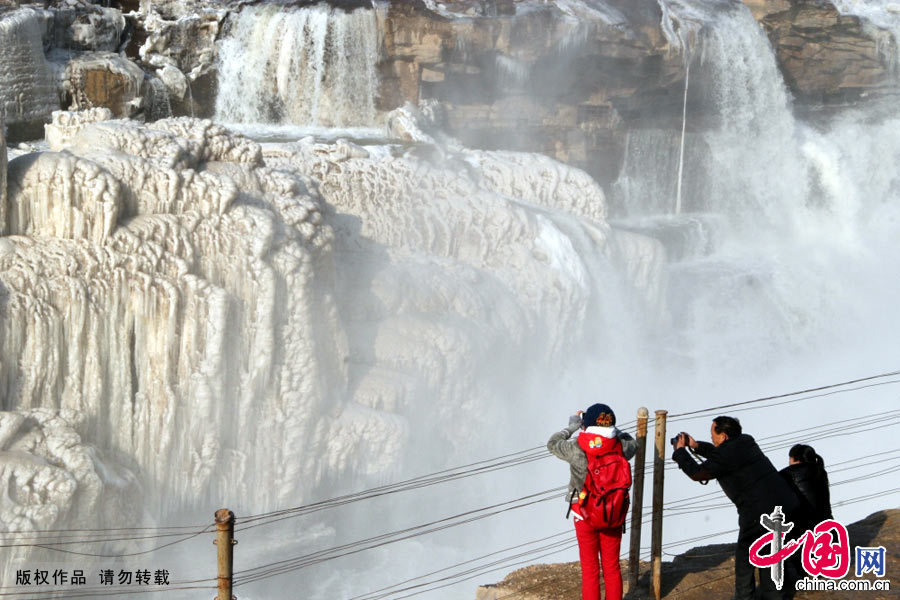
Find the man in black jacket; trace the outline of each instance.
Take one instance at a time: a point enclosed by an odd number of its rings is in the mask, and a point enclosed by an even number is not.
[[[739,532],[735,554],[735,600],[749,600],[755,597],[754,569],[749,562],[749,548],[756,539],[766,533],[760,522],[760,515],[772,513],[776,505],[781,506],[789,522],[799,507],[799,500],[751,436],[742,433],[740,422],[733,417],[721,416],[713,420],[711,427],[712,443],[696,441],[688,434],[679,434],[673,457],[681,469],[694,481],[717,480],[724,492],[737,508],[739,516]],[[795,573],[788,575],[781,591],[776,589],[768,569],[761,569],[760,574],[760,599],[771,600],[792,597]],[[706,460],[699,464],[690,456],[686,445]]]

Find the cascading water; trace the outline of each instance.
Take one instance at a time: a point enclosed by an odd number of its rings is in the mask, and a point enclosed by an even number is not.
[[[362,145],[311,140],[259,145],[196,119],[170,119],[144,126],[100,114],[56,116],[47,133],[53,152],[14,161],[0,244],[0,383],[6,410],[0,429],[16,460],[2,462],[3,522],[48,529],[65,519],[103,526],[103,511],[143,523],[206,522],[212,506],[228,505],[241,516],[293,506],[541,444],[576,409],[599,400],[614,405],[624,425],[638,405],[682,411],[832,381],[831,372],[866,374],[887,370],[898,351],[896,256],[900,115],[856,111],[814,126],[796,120],[768,42],[746,8],[732,1],[662,2],[670,45],[690,55],[690,88],[714,92],[701,122],[631,130],[615,194],[620,221],[609,222],[604,191],[583,172],[531,153],[473,151],[424,128],[409,108],[390,117],[391,143]],[[372,11],[261,5],[244,7],[220,47],[218,118],[229,121],[345,125],[374,123],[376,33]],[[563,484],[565,467],[547,461],[263,526],[240,532],[239,572],[266,573],[260,566],[404,528]],[[482,553],[566,529],[561,501],[313,566],[267,584],[248,581],[246,597],[351,597]],[[808,405],[739,414],[754,435],[784,433],[813,418]],[[209,550],[208,539],[164,557],[177,579],[209,578],[212,568],[195,557]],[[666,540],[733,528],[732,517],[706,514],[667,521]],[[494,66],[517,91],[530,79],[524,63],[498,59]],[[826,422],[847,414],[841,399],[814,405]],[[698,493],[675,473],[667,478],[668,498]],[[706,417],[678,424],[700,437],[708,427]],[[894,398],[876,398],[865,411],[896,405]],[[674,216],[680,180],[683,214]],[[108,552],[136,550],[124,542]]]
[[[700,259],[675,264],[670,283],[673,309],[681,326],[703,322],[710,313],[696,287],[705,281],[711,291],[719,288],[715,281],[728,288],[745,277],[752,281],[768,276],[772,247],[794,238],[799,224],[807,219],[807,173],[800,154],[795,121],[767,39],[744,5],[720,3],[673,4],[666,13],[676,32],[693,31],[696,75],[711,98],[705,121],[713,123],[688,136],[672,129],[630,132],[626,163],[618,185],[623,206],[640,219],[621,223],[671,242],[672,256]],[[698,214],[675,217],[681,181],[685,191],[684,206]],[[690,339],[709,340],[721,337],[706,329],[720,326],[716,324],[690,334]],[[681,144],[687,144],[688,169],[681,173]],[[721,289],[714,293],[717,303],[730,294]],[[732,296],[737,303],[733,309],[748,305],[743,300]],[[737,335],[756,335],[738,327]],[[778,321],[757,315],[762,323]],[[741,239],[739,252],[734,251],[736,241]],[[725,240],[729,247],[714,248]],[[680,36],[672,45],[685,43]],[[735,338],[726,344],[741,343]],[[786,304],[795,302],[786,296]]]
[[[293,9],[271,4],[246,7],[237,15],[230,35],[220,43],[218,58],[219,74],[216,119],[224,122],[285,124],[327,126],[370,126],[376,122],[375,101],[378,82],[376,68],[379,47],[375,10],[359,9],[349,12],[323,5]]]
[[[704,90],[706,97],[694,94],[688,107],[689,133],[682,138],[675,127],[629,131],[624,164],[614,190],[619,218],[612,223],[657,238],[665,244],[670,261],[665,270],[671,327],[658,329],[655,344],[669,356],[653,374],[658,381],[670,378],[674,385],[665,394],[671,404],[700,406],[699,395],[717,405],[767,389],[788,388],[801,377],[820,379],[832,369],[853,365],[862,371],[889,371],[897,354],[898,323],[892,308],[900,299],[900,290],[889,278],[898,266],[897,253],[886,232],[898,236],[898,199],[895,163],[900,149],[893,126],[899,116],[895,105],[875,104],[810,124],[796,118],[769,42],[744,5],[732,2],[660,0],[670,45],[694,58],[690,64],[691,87]],[[746,430],[759,437],[778,431],[790,431],[825,420],[813,415],[842,407],[842,402],[823,400],[818,404],[767,412],[768,418],[739,412]],[[666,536],[689,537],[691,531],[714,529],[723,523],[685,516],[668,525]],[[689,214],[674,216],[680,140],[686,143],[683,202]],[[890,394],[872,394],[859,405],[859,412],[875,412],[896,406]],[[691,496],[697,492],[677,474],[667,481],[667,497]],[[708,419],[678,426],[705,437]],[[640,359],[622,370],[641,372]],[[783,456],[770,456],[777,466],[785,464]],[[858,517],[878,508],[872,505]]]
[[[676,193],[675,214],[680,214],[682,211],[682,198],[684,167],[684,152],[686,137],[687,113],[687,103],[689,87],[690,73],[690,58],[686,55],[685,62],[685,81],[683,98],[682,121],[681,135],[679,147],[678,171]]]

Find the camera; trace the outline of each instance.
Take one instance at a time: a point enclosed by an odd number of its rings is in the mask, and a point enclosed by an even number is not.
[[[673,447],[677,444],[682,437],[683,436],[687,436],[687,434],[683,432],[681,432],[677,434],[677,435],[670,439],[670,442]]]

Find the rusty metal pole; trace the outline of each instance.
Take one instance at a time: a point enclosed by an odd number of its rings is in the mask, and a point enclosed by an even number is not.
[[[217,544],[218,566],[218,592],[216,600],[232,600],[233,578],[233,547],[235,543],[234,536],[234,513],[224,508],[215,512],[215,520],[217,531],[217,539],[213,542]]]
[[[663,511],[663,501],[666,435],[666,426],[667,410],[657,410],[655,426],[655,444],[653,494],[651,545],[651,594],[655,600],[661,600],[661,567]]]
[[[631,536],[630,541],[628,591],[636,590],[639,578],[642,513],[644,483],[647,427],[649,411],[646,407],[640,407],[637,412],[637,427],[636,436],[637,448],[634,460],[633,494],[631,524]]]

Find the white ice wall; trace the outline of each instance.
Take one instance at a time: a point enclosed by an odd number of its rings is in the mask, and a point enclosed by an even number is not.
[[[0,110],[4,113],[7,124],[22,123],[41,120],[49,115],[51,111],[59,106],[59,100],[51,68],[44,56],[42,38],[42,13],[26,7],[0,16]]]
[[[146,504],[157,515],[210,500],[263,508],[295,503],[316,484],[315,474],[300,473],[289,457],[302,442],[315,454],[328,438],[330,425],[324,416],[339,409],[343,349],[327,285],[317,285],[330,271],[330,230],[322,224],[317,199],[308,193],[301,179],[261,168],[259,147],[207,122],[188,119],[162,121],[147,129],[127,120],[80,124],[64,113],[56,121],[69,121],[67,150],[22,156],[12,162],[4,252],[0,260],[0,286],[7,290],[0,327],[0,342],[6,359],[0,365],[0,388],[8,406],[72,409],[87,415],[83,432],[93,444],[133,457],[149,487]],[[229,476],[240,485],[225,491],[223,481]]]
[[[648,313],[665,309],[648,291],[659,289],[663,256],[659,244],[641,236],[615,233],[606,225],[603,192],[585,173],[537,155],[477,152],[439,142],[362,147],[345,141],[258,145],[207,121],[183,118],[142,125],[95,110],[77,114],[58,112],[46,132],[51,151],[23,155],[12,161],[0,257],[0,395],[15,410],[67,411],[81,416],[75,428],[85,442],[132,466],[143,493],[136,507],[163,524],[181,510],[225,506],[243,515],[287,507],[496,453],[496,428],[515,406],[523,424],[557,410],[562,398],[546,395],[573,357],[617,347],[610,325],[628,295],[644,298]]]

